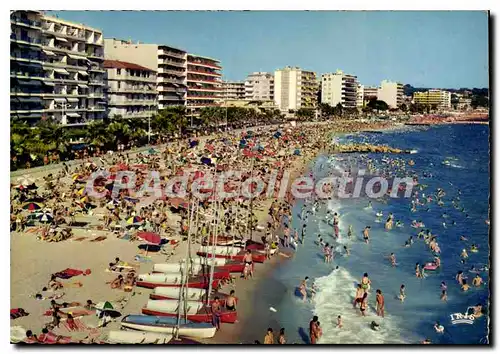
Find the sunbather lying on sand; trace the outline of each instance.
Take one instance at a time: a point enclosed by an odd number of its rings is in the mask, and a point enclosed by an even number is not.
[[[107,282],[110,283],[110,288],[115,289],[119,288],[121,289],[124,283],[124,280],[122,275],[118,275],[118,277],[111,282]]]
[[[54,275],[52,275],[50,280],[48,284],[49,289],[54,290],[58,290],[63,288],[63,284],[60,282],[56,280],[56,276]]]
[[[136,279],[136,275],[135,271],[132,270],[132,271],[128,273],[124,282],[124,291],[128,292],[132,291],[134,284],[135,286]]]

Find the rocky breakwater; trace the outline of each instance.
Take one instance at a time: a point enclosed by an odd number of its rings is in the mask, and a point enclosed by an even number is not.
[[[410,154],[415,152],[412,150],[404,150],[384,145],[360,144],[335,144],[330,147],[330,153],[381,153],[404,154]]]

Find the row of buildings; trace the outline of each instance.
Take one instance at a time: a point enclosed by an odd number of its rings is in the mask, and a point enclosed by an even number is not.
[[[77,126],[84,125],[93,120],[116,116],[127,118],[149,118],[158,110],[171,106],[185,106],[189,115],[199,115],[201,108],[216,106],[244,106],[257,100],[259,107],[278,109],[285,113],[302,109],[315,109],[319,103],[326,103],[333,107],[339,104],[346,108],[362,108],[372,99],[384,100],[390,108],[397,108],[409,99],[403,94],[403,84],[396,82],[382,81],[379,87],[362,86],[355,75],[345,73],[339,70],[316,77],[316,73],[296,67],[286,67],[272,72],[253,72],[243,82],[222,81],[222,67],[219,60],[190,53],[185,50],[162,44],[150,44],[104,37],[100,30],[47,15],[38,11],[13,11],[11,15],[10,57],[11,65],[11,117],[31,122],[50,117],[66,126]],[[450,108],[450,92],[437,90],[430,90],[424,93],[414,93],[413,102],[445,108]]]

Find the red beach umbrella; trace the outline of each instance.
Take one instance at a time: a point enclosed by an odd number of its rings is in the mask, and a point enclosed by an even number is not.
[[[157,234],[152,232],[138,232],[136,236],[147,242],[154,245],[158,245],[161,243],[161,239],[160,235]]]

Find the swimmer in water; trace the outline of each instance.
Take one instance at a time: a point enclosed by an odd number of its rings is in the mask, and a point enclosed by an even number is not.
[[[472,282],[473,285],[477,287],[481,286],[483,284],[483,280],[482,279],[479,275],[478,273],[474,278]]]
[[[406,297],[405,290],[405,286],[403,283],[400,288],[400,293],[398,297],[398,298],[401,302],[405,302],[404,301]]]
[[[467,241],[468,239],[466,237],[462,235],[461,237],[460,235],[460,240],[463,241]]]
[[[447,302],[447,292],[446,290],[442,290],[440,298],[442,301]]]
[[[303,300],[305,303],[307,296],[307,282],[309,278],[307,275],[301,282],[299,286],[299,290],[303,297],[302,301]]]
[[[441,290],[447,290],[447,287],[445,282],[443,281],[442,280],[440,287]]]
[[[351,225],[349,225],[348,230],[348,237],[351,238],[352,238],[353,234],[354,234],[353,230],[353,226]]]
[[[464,290],[464,292],[469,290],[470,286],[467,284],[467,280],[466,279],[462,279],[462,284],[461,288],[463,292]]]
[[[444,326],[443,326],[438,322],[437,321],[434,325],[434,328],[437,333],[444,333]]]
[[[465,261],[468,257],[468,255],[466,250],[465,247],[462,251],[462,252],[460,256],[463,261]]]
[[[348,256],[350,255],[350,252],[348,248],[346,248],[348,247],[344,245],[344,247],[345,255]]]
[[[370,243],[369,242],[369,236],[370,226],[366,226],[364,230],[363,231],[363,238],[366,244]]]
[[[371,285],[371,281],[368,276],[368,273],[364,273],[364,274],[361,281],[361,285],[363,289],[366,293],[367,292],[370,290]]]
[[[343,326],[342,322],[342,318],[340,314],[337,318],[337,328],[342,328]]]
[[[421,272],[419,263],[416,263],[415,270],[415,275],[417,278],[421,278],[422,277],[422,273]]]
[[[462,271],[458,271],[455,278],[456,278],[456,281],[459,282],[457,283],[461,285],[462,283],[463,278],[464,280],[463,273]]]
[[[396,261],[396,257],[394,253],[391,253],[390,257],[389,258],[391,262],[391,266],[394,267],[397,265]]]

